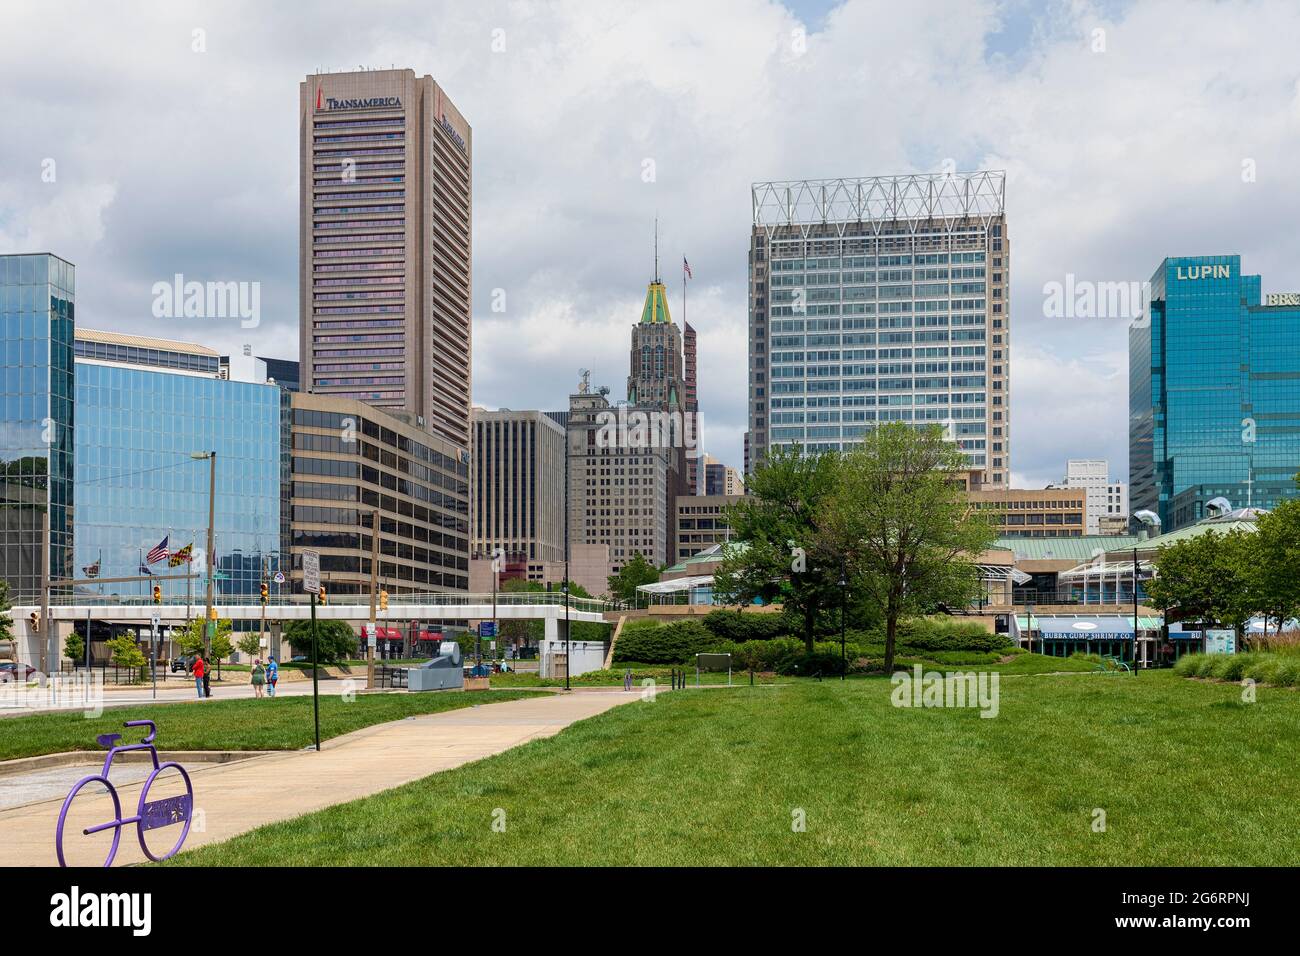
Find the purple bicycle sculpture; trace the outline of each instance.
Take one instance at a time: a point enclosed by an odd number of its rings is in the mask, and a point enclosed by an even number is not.
[[[124,727],[149,727],[149,734],[139,743],[118,746],[122,734],[102,734],[97,737],[98,744],[110,748],[100,774],[84,777],[70,791],[61,808],[56,831],[56,848],[60,866],[69,866],[65,854],[65,847],[70,849],[76,840],[112,829],[114,834],[103,867],[110,867],[119,847],[123,827],[135,824],[141,849],[150,860],[161,861],[169,858],[179,851],[190,830],[193,806],[193,788],[188,774],[182,766],[174,762],[160,763],[154,741],[158,732],[152,720],[127,721]],[[141,791],[135,815],[123,818],[118,791],[109,780],[109,773],[115,756],[121,752],[147,750],[151,755],[153,767]],[[77,816],[93,815],[105,790],[111,799],[114,819],[86,826],[67,826],[70,809],[81,795]],[[182,828],[173,846],[163,851],[150,845],[146,835],[150,832],[178,825]],[[150,802],[149,795],[160,775],[169,788],[179,789],[178,784],[183,783],[184,792]],[[101,784],[104,791],[85,789],[92,784]]]

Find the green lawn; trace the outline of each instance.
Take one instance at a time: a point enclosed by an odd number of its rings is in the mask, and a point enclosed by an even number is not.
[[[1240,687],[1194,682],[1164,670],[1134,677],[1081,674],[1002,679],[999,716],[984,720],[976,710],[894,708],[884,678],[678,692],[621,706],[544,740],[359,801],[345,804],[182,855],[174,862],[201,865],[601,865],[613,864],[1294,865],[1300,857],[1296,741],[1300,739],[1300,692],[1262,689],[1255,704],[1242,704]],[[1093,832],[1096,809],[1106,811],[1106,832]],[[505,833],[491,828],[496,809],[505,810]],[[792,819],[806,813],[806,832],[792,832]]]
[[[157,744],[164,750],[260,750],[299,749],[313,743],[313,717],[311,696],[142,705],[108,710],[98,718],[86,719],[80,711],[0,719],[0,760],[77,750],[101,750],[94,738],[101,733],[123,733],[124,742],[139,740],[140,730],[122,728],[125,721],[147,718],[154,720],[158,728]],[[320,727],[322,740],[369,726],[417,714],[435,713],[478,704],[516,699],[532,695],[525,691],[492,691],[486,692],[399,694],[359,694],[350,703],[335,695],[320,696]]]

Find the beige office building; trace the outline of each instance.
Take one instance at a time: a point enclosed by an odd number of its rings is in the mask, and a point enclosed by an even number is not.
[[[569,523],[572,544],[607,545],[610,573],[616,573],[639,553],[656,566],[668,563],[673,516],[670,508],[677,476],[674,466],[679,449],[629,442],[627,430],[616,425],[620,408],[608,402],[606,387],[593,391],[585,380],[571,396],[567,423],[570,482]]]
[[[967,490],[968,499],[978,508],[991,511],[996,532],[999,537],[1079,537],[1084,535],[1086,524],[1086,488],[1008,489]]]
[[[433,79],[406,69],[310,75],[300,85],[300,314],[302,390],[412,413],[416,424],[460,447],[470,446],[471,346],[471,266],[472,133],[468,123]]]
[[[509,560],[535,564],[564,560],[564,455],[565,429],[552,418],[541,411],[488,410],[475,407],[472,482],[474,507],[473,550],[475,557],[489,558],[499,549]]]
[[[469,586],[469,452],[427,432],[406,412],[389,413],[353,399],[293,392],[287,396],[290,406],[291,449],[288,493],[293,589],[300,590],[302,550],[318,551],[322,582],[332,594],[370,594],[373,515],[378,510],[380,525],[378,584],[393,594],[467,590]]]
[[[711,494],[705,495],[676,497],[676,506],[673,562],[683,561],[715,545],[725,543],[731,539],[730,529],[725,516],[725,509],[743,499],[743,494]]]

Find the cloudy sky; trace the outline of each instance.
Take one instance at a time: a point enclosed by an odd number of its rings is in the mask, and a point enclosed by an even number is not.
[[[0,40],[0,251],[54,251],[77,263],[79,324],[297,357],[297,83],[313,71],[406,65],[442,83],[474,128],[474,398],[484,406],[563,408],[582,368],[621,395],[627,373],[629,333],[651,274],[652,220],[660,216],[663,271],[678,309],[681,255],[694,267],[687,316],[700,333],[701,399],[708,451],[739,466],[746,413],[746,264],[752,181],[1005,168],[1012,258],[1012,458],[1015,483],[1033,487],[1061,477],[1066,457],[1109,457],[1115,475],[1127,474],[1127,342],[1124,320],[1046,318],[1046,282],[1146,280],[1164,256],[1237,253],[1268,291],[1299,290],[1300,6],[1289,2],[897,2],[809,0],[494,2],[84,2],[2,0]],[[179,272],[192,279],[260,281],[262,322],[153,319],[151,285]],[[493,312],[493,290],[504,290],[505,312]]]

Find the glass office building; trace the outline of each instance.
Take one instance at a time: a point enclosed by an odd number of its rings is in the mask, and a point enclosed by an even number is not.
[[[258,594],[264,560],[271,573],[280,568],[282,473],[282,391],[274,385],[227,381],[210,373],[185,370],[219,356],[198,346],[147,339],[115,344],[135,350],[133,362],[121,351],[117,360],[96,357],[107,353],[94,341],[110,334],[87,331],[78,334],[76,370],[77,437],[75,461],[78,504],[75,561],[79,577],[86,576],[82,569],[98,567],[99,577],[135,576],[143,562],[156,575],[184,574],[186,565],[170,567],[167,560],[148,563],[149,554],[165,537],[171,554],[192,544],[197,555],[206,547],[209,500],[209,461],[192,459],[191,453],[216,450],[215,559],[217,597]],[[144,595],[149,583],[103,585],[107,594]],[[159,582],[167,595],[185,595],[188,585],[179,579]],[[202,580],[190,583],[197,604],[204,600]]]
[[[1205,517],[1204,504],[1217,497],[1226,497],[1233,507],[1271,508],[1297,491],[1292,477],[1300,468],[1300,295],[1286,292],[1262,296],[1260,275],[1242,275],[1239,256],[1166,258],[1151,278],[1151,314],[1130,328],[1130,507],[1155,511],[1168,532]]]
[[[43,518],[48,512],[50,533],[50,575],[55,578],[67,576],[72,566],[73,514],[73,350],[75,266],[55,255],[41,254],[0,256],[0,468],[4,468],[0,507],[0,577],[8,582],[11,599],[17,603],[39,601]]]
[[[988,172],[753,184],[750,260],[748,474],[773,447],[797,445],[808,451],[849,449],[881,421],[942,426],[964,453],[979,485],[1006,487],[1010,472],[1010,321],[1008,296],[1010,261],[1002,172]]]

